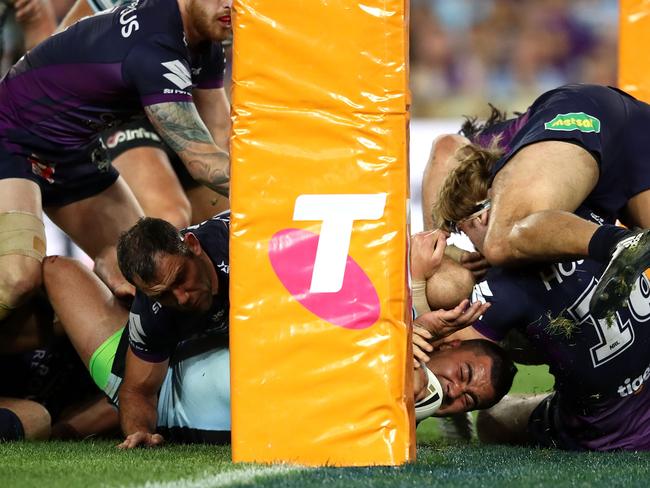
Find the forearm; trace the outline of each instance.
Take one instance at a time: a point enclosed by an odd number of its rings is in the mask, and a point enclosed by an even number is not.
[[[34,7],[29,9],[24,15],[22,10],[17,11],[17,20],[23,31],[24,43],[25,51],[28,51],[47,38],[56,30],[56,22],[51,4],[49,2],[41,0],[37,0],[33,2]]]
[[[201,119],[193,103],[187,102],[178,102],[176,103],[164,103],[152,105],[145,108],[146,113],[157,131],[180,158],[193,178],[223,196],[229,196],[229,159],[228,154],[216,145],[212,136]]]
[[[147,395],[122,387],[119,396],[119,410],[120,424],[123,432],[127,436],[136,432],[154,433],[157,425],[157,395]]]

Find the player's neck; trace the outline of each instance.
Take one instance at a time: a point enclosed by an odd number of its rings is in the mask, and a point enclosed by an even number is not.
[[[202,38],[195,28],[193,28],[188,11],[187,4],[185,0],[177,0],[178,6],[180,12],[183,28],[185,41],[188,47],[192,48],[204,41],[205,39]]]

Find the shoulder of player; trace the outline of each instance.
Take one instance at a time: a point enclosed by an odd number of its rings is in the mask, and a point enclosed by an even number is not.
[[[136,314],[141,316],[145,315],[149,315],[153,317],[161,317],[167,314],[169,310],[161,305],[159,302],[149,297],[141,291],[136,290],[136,294],[131,307],[131,313]]]

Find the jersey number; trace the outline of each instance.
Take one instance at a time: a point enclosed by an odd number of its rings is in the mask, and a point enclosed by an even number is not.
[[[605,319],[596,320],[589,312],[589,302],[597,282],[593,278],[591,283],[574,304],[568,308],[568,312],[581,327],[587,322],[593,325],[599,338],[599,343],[590,348],[591,356],[594,367],[598,367],[626,350],[635,340],[634,330],[629,319],[623,322],[618,311],[612,321]],[[650,320],[650,284],[643,274],[629,297],[629,311],[638,322],[645,322]]]

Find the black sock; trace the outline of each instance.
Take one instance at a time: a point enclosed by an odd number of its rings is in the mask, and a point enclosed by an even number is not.
[[[632,233],[630,230],[613,225],[602,225],[594,233],[589,243],[588,249],[589,257],[595,260],[606,264],[609,260],[616,244],[622,239]]]

